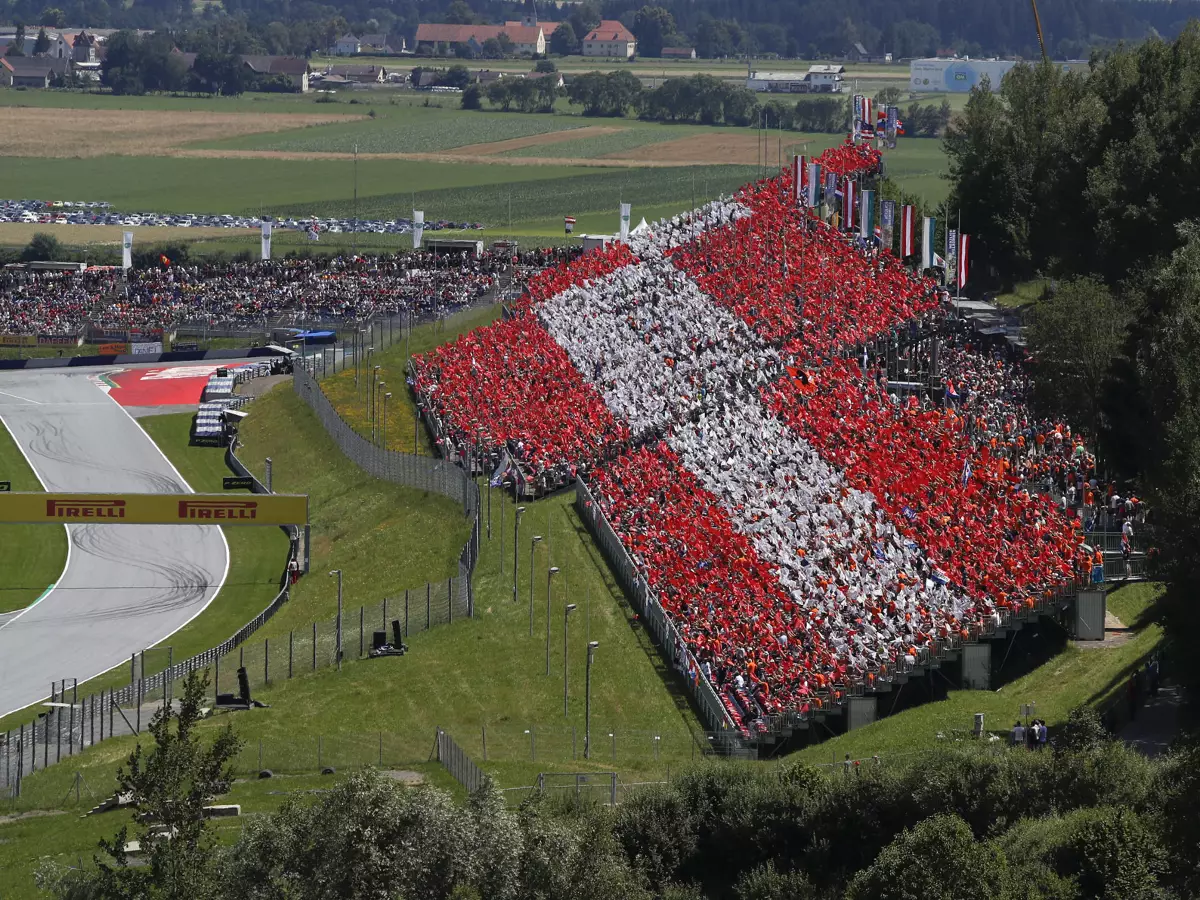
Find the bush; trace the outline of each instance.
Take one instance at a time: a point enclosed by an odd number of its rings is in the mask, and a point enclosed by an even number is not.
[[[21,255],[22,262],[39,261],[60,261],[64,258],[61,244],[55,236],[48,233],[36,232]]]
[[[478,84],[471,84],[463,92],[461,100],[461,108],[467,110],[477,110],[482,108],[482,102],[483,92],[481,88]]]

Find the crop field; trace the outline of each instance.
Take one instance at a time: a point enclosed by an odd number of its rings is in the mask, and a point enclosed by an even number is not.
[[[203,145],[211,149],[244,149],[295,152],[353,152],[356,145],[359,153],[426,153],[452,149],[471,144],[505,140],[582,127],[588,122],[580,117],[562,117],[555,115],[524,115],[504,113],[471,112],[453,109],[395,107],[379,113],[376,118],[365,121],[326,125],[284,134],[246,136]]]

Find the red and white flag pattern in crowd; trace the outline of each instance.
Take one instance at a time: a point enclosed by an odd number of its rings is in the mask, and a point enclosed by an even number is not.
[[[510,318],[415,359],[415,389],[454,445],[504,448],[530,478],[550,483],[580,474],[686,644],[684,669],[693,680],[708,679],[739,728],[765,713],[808,710],[855,681],[868,681],[941,642],[978,636],[1000,609],[1028,605],[1070,578],[1077,545],[1074,524],[1045,501],[1014,490],[1006,460],[969,440],[965,420],[953,410],[896,404],[887,394],[885,377],[843,354],[939,309],[932,282],[916,278],[887,251],[870,262],[849,241],[796,205],[798,163],[778,178],[751,185],[740,193],[535,277]],[[815,160],[841,177],[878,168],[878,151],[846,143]],[[905,208],[910,243],[914,212]]]

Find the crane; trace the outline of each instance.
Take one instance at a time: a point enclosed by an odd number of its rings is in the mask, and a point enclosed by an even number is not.
[[[1048,63],[1049,59],[1046,50],[1042,26],[1036,0],[1030,0],[1033,12],[1039,44],[1044,62]]]

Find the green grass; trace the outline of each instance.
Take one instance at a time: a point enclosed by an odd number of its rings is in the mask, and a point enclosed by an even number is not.
[[[23,90],[0,87],[0,106],[67,109],[106,110],[195,111],[226,113],[296,113],[365,115],[367,105],[322,103],[312,94],[245,94],[239,97],[179,96],[162,95],[120,96],[104,93],[57,90]]]
[[[1039,301],[1050,284],[1050,279],[1035,279],[1016,284],[1011,291],[996,295],[995,301],[998,306],[1009,308],[1015,308],[1029,305]]]
[[[936,206],[945,200],[949,192],[949,182],[943,177],[948,165],[941,140],[925,138],[900,138],[896,149],[885,151],[884,155],[886,175],[894,180],[907,192],[921,198],[928,204]]]
[[[157,652],[147,652],[146,672],[156,672],[168,665],[167,646],[172,647],[173,659],[177,662],[219,644],[265,608],[277,594],[279,579],[285,565],[288,543],[286,536],[277,528],[224,528],[230,552],[230,567],[225,583],[207,608],[183,628],[160,643]],[[172,462],[192,488],[199,492],[222,492],[221,478],[229,474],[221,449],[188,446],[190,413],[143,418],[140,423]],[[121,666],[78,686],[81,697],[105,687],[122,687],[129,679],[128,666]],[[0,732],[32,719],[39,710],[31,708],[0,719]],[[41,531],[43,541],[51,529]]]
[[[582,127],[587,122],[577,117],[568,118],[551,115],[520,115],[463,110],[397,106],[391,108],[381,107],[375,118],[356,122],[311,127],[296,131],[252,135],[204,144],[212,148],[285,151],[292,152],[353,152],[357,145],[358,153],[424,153],[448,150],[468,145],[519,138]]]
[[[353,214],[354,164],[351,160],[192,159],[160,157],[101,157],[78,161],[22,157],[7,159],[0,169],[0,195],[7,197],[31,197],[106,200],[119,210],[138,211],[282,214],[285,210],[304,215],[320,213],[335,203]],[[358,162],[359,215],[366,219],[376,212],[384,219],[410,215],[413,189],[425,192],[452,189],[466,195],[484,185],[501,185],[585,175],[588,170],[568,167],[522,167],[363,159]],[[447,215],[452,211],[429,207],[426,219]],[[368,217],[368,198],[387,197],[376,202]]]
[[[564,176],[547,173],[544,179],[479,185],[471,188],[429,189],[359,199],[359,215],[364,218],[390,217],[406,213],[411,208],[425,209],[427,222],[432,218],[481,222],[489,226],[489,231],[509,231],[511,205],[511,222],[538,229],[538,233],[562,234],[562,216],[611,211],[613,222],[607,229],[612,233],[621,200],[634,202],[634,214],[640,216],[646,207],[667,207],[677,212],[691,207],[693,186],[697,204],[733,191],[758,176],[757,166],[703,166],[691,168],[602,170]],[[277,210],[286,214],[351,215],[354,205],[344,198],[317,207],[296,205]],[[503,172],[544,172],[543,167],[519,168],[504,167]]]
[[[66,561],[67,539],[65,528],[30,525],[0,525],[0,543],[5,561],[0,570],[0,613],[22,609],[40,597],[62,572]],[[7,429],[0,422],[0,480],[9,481],[13,491],[42,491],[42,486]]]
[[[458,558],[471,529],[460,505],[442,496],[372,479],[345,458],[298,395],[285,383],[254,402],[240,429],[240,458],[261,478],[267,456],[273,459],[273,489],[282,493],[304,493],[310,496],[312,574],[297,585],[288,604],[264,628],[262,635],[274,636],[332,616],[336,609],[336,592],[325,573],[331,569],[343,569],[346,607],[379,602],[384,596],[456,575]]]
[[[411,393],[405,383],[409,354],[420,354],[499,318],[501,309],[499,305],[468,310],[448,319],[443,323],[421,326],[414,329],[410,340],[399,340],[390,348],[371,355],[370,367],[380,366],[379,380],[387,384],[392,394],[387,410],[387,445],[390,449],[429,456],[436,455],[431,445],[428,431],[424,426],[416,427],[416,410]],[[369,391],[365,388],[369,379],[361,378],[356,388],[355,368],[351,367],[335,374],[331,373],[322,381],[322,388],[345,420],[360,434],[370,435],[370,421],[366,402]]]
[[[1017,717],[1022,704],[1037,703],[1037,717],[1045,720],[1051,728],[1065,720],[1070,710],[1081,704],[1103,706],[1122,690],[1130,674],[1157,648],[1164,634],[1151,609],[1162,587],[1152,584],[1130,584],[1109,594],[1109,608],[1116,614],[1129,616],[1136,631],[1127,642],[1112,648],[1084,648],[1072,642],[1033,670],[993,691],[951,690],[946,700],[924,704],[881,719],[870,725],[802,750],[798,756],[814,764],[841,761],[847,753],[853,758],[867,758],[875,754],[886,757],[919,751],[935,744],[937,732],[969,731],[975,713],[985,713],[985,728],[1004,732]],[[928,674],[903,686],[905,691],[924,691],[923,679],[941,677]],[[885,714],[895,693],[878,695],[879,713]],[[993,645],[993,660],[1006,649],[1004,643]],[[1051,624],[1037,627],[1051,629]]]

